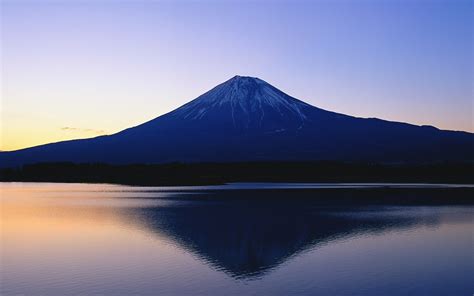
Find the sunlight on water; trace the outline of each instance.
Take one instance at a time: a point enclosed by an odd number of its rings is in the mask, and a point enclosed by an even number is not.
[[[308,198],[297,190],[285,192],[277,198],[275,191],[251,190],[248,184],[236,189],[208,188],[146,188],[115,185],[1,183],[1,295],[72,295],[83,294],[128,295],[132,294],[149,295],[286,295],[290,294],[361,295],[398,295],[403,294],[470,295],[474,289],[472,278],[474,272],[472,235],[474,211],[472,205],[345,205],[338,202],[320,204],[319,199]],[[317,196],[314,191],[305,192],[311,196]],[[340,193],[334,193],[330,198],[337,198]],[[357,193],[351,193],[354,199],[358,198]]]

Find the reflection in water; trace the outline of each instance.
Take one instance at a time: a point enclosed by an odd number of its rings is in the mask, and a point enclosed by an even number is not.
[[[236,278],[250,278],[259,276],[303,250],[338,239],[369,233],[375,233],[412,227],[421,224],[436,226],[440,217],[436,215],[423,216],[413,215],[392,210],[373,209],[378,215],[370,211],[357,211],[346,209],[322,209],[308,201],[288,204],[280,203],[270,205],[258,202],[250,204],[244,201],[206,202],[203,201],[186,205],[179,204],[174,206],[135,209],[127,214],[145,224],[149,231],[156,232],[171,239],[179,246],[196,254],[219,269],[227,272]]]
[[[445,200],[449,195],[451,204],[455,203],[452,192],[411,192],[388,193],[371,191],[258,190],[188,191],[135,190],[131,187],[105,185],[47,184],[2,185],[0,291],[2,295],[52,295],[103,294],[117,295],[138,294],[160,295],[233,294],[332,294],[397,295],[401,291],[414,294],[458,295],[471,291],[473,287],[469,280],[474,268],[469,262],[472,250],[473,207],[471,203],[455,192],[464,205],[436,206],[423,204],[428,200]]]

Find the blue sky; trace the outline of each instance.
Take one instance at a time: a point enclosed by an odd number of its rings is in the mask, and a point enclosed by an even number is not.
[[[115,132],[151,119],[172,110],[235,75],[257,76],[291,95],[321,108],[362,117],[375,117],[418,124],[428,124],[447,129],[473,131],[473,1],[203,1],[4,1],[0,4],[2,9],[1,48],[2,66],[1,137],[0,150],[11,150],[49,142]]]

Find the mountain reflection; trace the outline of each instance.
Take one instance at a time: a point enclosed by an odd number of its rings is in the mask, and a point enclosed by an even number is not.
[[[272,196],[271,192],[249,192],[238,193],[242,196],[229,193],[202,194],[198,198],[187,195],[172,195],[170,205],[157,207],[135,209],[127,214],[128,218],[140,222],[147,230],[168,238],[179,247],[195,254],[216,269],[225,271],[233,277],[243,279],[257,278],[305,250],[333,242],[339,239],[352,237],[369,233],[377,233],[413,227],[421,223],[433,226],[438,224],[440,217],[436,215],[423,216],[415,209],[408,210],[398,207],[355,205],[348,207],[337,206],[338,202],[321,204],[317,199],[311,200],[299,197],[295,191],[285,199],[277,198],[269,202],[267,198]]]

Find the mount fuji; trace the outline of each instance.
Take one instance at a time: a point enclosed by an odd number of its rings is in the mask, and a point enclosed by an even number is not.
[[[421,126],[372,118],[359,118],[328,111],[315,107],[286,94],[261,79],[250,77],[235,76],[179,108],[140,125],[122,131],[112,135],[53,143],[10,152],[0,152],[0,167],[15,167],[27,164],[43,162],[105,163],[118,164],[145,163],[195,162],[292,161],[307,161],[330,160],[353,162],[406,163],[473,162],[474,133],[441,130],[430,126]]]

